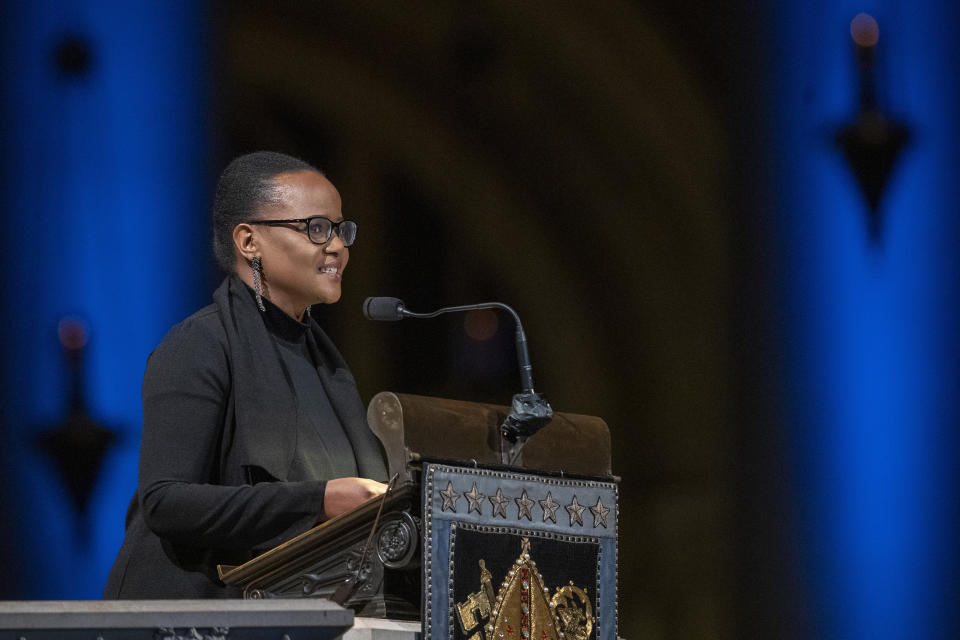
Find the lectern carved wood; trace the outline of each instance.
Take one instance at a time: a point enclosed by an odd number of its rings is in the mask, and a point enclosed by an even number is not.
[[[238,567],[221,567],[222,582],[242,586],[245,598],[330,597],[346,581],[351,581],[347,605],[361,615],[423,620],[425,636],[438,640],[616,640],[616,570],[618,509],[615,479],[610,468],[610,437],[606,424],[597,417],[556,413],[551,423],[528,440],[522,452],[522,467],[500,466],[502,441],[499,430],[509,407],[384,392],[373,398],[368,409],[368,421],[384,447],[391,475],[397,475],[397,484],[383,502],[382,514],[374,526],[381,500],[372,500],[350,513],[331,520]],[[365,554],[363,548],[374,525],[372,543]]]

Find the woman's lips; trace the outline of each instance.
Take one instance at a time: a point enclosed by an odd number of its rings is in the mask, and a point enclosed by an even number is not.
[[[319,269],[320,273],[334,280],[339,282],[342,278],[342,274],[338,265],[331,265],[333,264],[323,266]]]

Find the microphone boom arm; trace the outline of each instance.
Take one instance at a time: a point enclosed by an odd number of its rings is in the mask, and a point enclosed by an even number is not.
[[[527,439],[549,423],[553,415],[552,409],[545,397],[534,390],[527,340],[518,314],[508,305],[496,302],[444,307],[428,313],[418,313],[407,310],[402,300],[395,298],[367,298],[363,307],[366,318],[377,320],[394,321],[407,317],[425,319],[435,318],[441,314],[494,308],[506,311],[513,317],[516,327],[515,341],[522,388],[521,393],[513,395],[511,409],[500,428],[501,442],[501,462],[510,465],[522,465],[520,454]]]
[[[448,312],[457,312],[496,308],[507,311],[514,319],[516,330],[515,341],[522,388],[524,393],[534,394],[531,365],[527,345],[527,340],[519,316],[512,307],[499,302],[489,302],[477,304],[445,307],[429,313],[416,313],[408,310],[401,302],[397,309],[401,316],[425,319],[433,318]]]

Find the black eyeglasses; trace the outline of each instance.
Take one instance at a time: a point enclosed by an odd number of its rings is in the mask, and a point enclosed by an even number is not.
[[[356,239],[357,225],[354,221],[344,220],[333,222],[324,216],[313,216],[308,218],[300,219],[274,220],[248,220],[247,224],[257,225],[280,226],[296,223],[306,223],[305,229],[295,229],[301,232],[306,232],[311,242],[318,245],[324,245],[330,241],[336,231],[345,247],[351,246]]]

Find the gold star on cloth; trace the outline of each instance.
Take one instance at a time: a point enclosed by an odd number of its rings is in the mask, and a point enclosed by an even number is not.
[[[498,487],[495,495],[488,498],[493,506],[493,517],[502,516],[505,520],[507,516],[506,511],[506,506],[510,500],[510,499],[503,494],[502,489]]]
[[[478,491],[476,483],[474,481],[471,491],[464,494],[464,495],[468,500],[468,513],[475,511],[482,516],[482,507],[483,501],[486,496]]]
[[[574,495],[571,503],[565,507],[569,514],[570,521],[569,523],[571,527],[575,522],[581,526],[583,526],[582,514],[586,508],[578,503],[576,495]]]
[[[539,503],[543,511],[543,522],[545,522],[549,519],[556,524],[556,512],[560,504],[552,498],[552,493],[548,491],[547,496],[545,500],[540,500]]]
[[[531,508],[537,503],[534,501],[529,499],[526,490],[523,490],[521,497],[514,499],[518,507],[518,514],[517,516],[518,520],[525,517],[532,522]]]
[[[598,496],[596,505],[589,508],[594,518],[594,529],[601,525],[605,528],[607,527],[607,523],[606,518],[610,510],[610,509],[603,504],[601,498]]]
[[[452,512],[456,513],[456,503],[460,495],[454,492],[452,482],[448,482],[447,488],[444,490],[439,492],[443,499],[442,510],[449,510]]]

